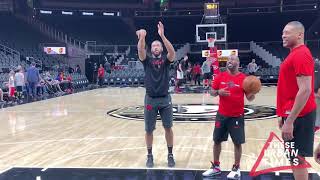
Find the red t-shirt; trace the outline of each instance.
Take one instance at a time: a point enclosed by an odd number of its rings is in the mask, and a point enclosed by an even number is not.
[[[98,70],[98,77],[104,77],[104,72],[105,74],[104,70],[103,66],[102,68],[101,66]]]
[[[240,73],[236,75],[232,75],[228,72],[223,72],[218,74],[215,78],[213,82],[213,89],[216,90],[222,89],[228,87],[226,90],[230,91],[230,96],[220,96],[219,103],[219,107],[218,111],[221,115],[229,117],[238,117],[244,115],[244,97],[245,93],[242,85],[245,78],[245,74],[241,73]]]
[[[312,81],[311,86],[313,91],[314,87],[314,61],[310,51],[304,44],[298,47],[293,49],[287,57],[282,63],[280,67],[280,71],[279,76],[277,90],[277,115],[281,117],[287,117],[293,107],[295,100],[297,94],[299,89],[296,77],[299,75],[308,76],[312,76]],[[305,106],[298,116],[301,117],[311,112],[316,109],[316,105],[314,93],[311,94]]]
[[[193,73],[194,75],[201,74],[201,69],[200,65],[197,65],[193,67]]]

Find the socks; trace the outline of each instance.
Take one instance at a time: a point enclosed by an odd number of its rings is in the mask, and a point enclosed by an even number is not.
[[[240,166],[240,164],[238,163],[236,163],[232,166],[238,169]]]
[[[216,166],[220,166],[220,162],[218,161],[213,161],[213,164]]]
[[[220,162],[218,161],[212,161],[213,165],[216,166],[220,166]],[[238,163],[236,163],[232,166],[237,169],[240,168],[240,164]]]
[[[168,145],[168,154],[172,154],[172,152],[173,146],[169,147]]]
[[[168,154],[172,154],[173,146],[169,147],[168,145]],[[149,147],[147,148],[148,154],[149,155],[153,154],[152,153],[152,147]]]
[[[148,155],[152,155],[152,147],[148,147],[147,149],[148,151]]]

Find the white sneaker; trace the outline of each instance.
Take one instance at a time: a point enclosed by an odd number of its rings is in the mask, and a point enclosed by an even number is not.
[[[233,167],[231,172],[227,175],[227,179],[240,179],[241,175],[241,172],[239,167],[237,168],[238,167]]]
[[[210,177],[215,176],[221,174],[221,171],[220,166],[213,165],[215,164],[211,162],[212,165],[211,168],[206,171],[202,174],[204,177]]]

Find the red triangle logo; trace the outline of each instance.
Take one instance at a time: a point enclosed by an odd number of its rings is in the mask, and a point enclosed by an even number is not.
[[[305,159],[298,155],[297,158],[305,163],[299,165],[295,165],[283,166],[269,168],[267,169],[256,171],[261,161],[265,154],[266,149],[267,150],[271,143],[274,138],[277,140],[284,146],[284,142],[273,132],[271,132],[268,139],[259,155],[257,160],[251,170],[249,174],[249,175],[254,177],[259,175],[277,171],[293,169],[306,168],[311,168],[311,165]]]

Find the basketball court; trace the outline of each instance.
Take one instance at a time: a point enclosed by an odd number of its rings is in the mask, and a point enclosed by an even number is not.
[[[1,124],[0,139],[0,152],[1,156],[0,167],[4,179],[11,174],[22,175],[28,179],[47,179],[40,175],[55,169],[63,170],[61,174],[71,168],[76,168],[80,172],[87,172],[93,169],[100,171],[107,171],[113,169],[113,174],[119,170],[123,173],[134,174],[139,170],[145,171],[146,150],[144,135],[143,109],[143,104],[145,92],[145,88],[102,88],[78,93],[70,95],[2,109],[0,113]],[[212,134],[214,126],[214,118],[217,108],[218,98],[212,97],[207,92],[193,93],[171,94],[174,107],[174,152],[176,160],[176,167],[171,170],[176,172],[196,170],[199,174],[190,179],[198,179],[203,171],[209,167],[212,159]],[[281,137],[277,124],[274,108],[276,100],[276,87],[263,87],[262,91],[257,95],[255,100],[250,103],[246,102],[246,143],[243,147],[241,170],[247,172],[251,170],[257,159],[271,132]],[[155,170],[168,170],[167,165],[166,145],[161,121],[158,122],[156,127],[153,150],[154,154]],[[221,156],[221,169],[228,172],[233,165],[233,146],[231,140],[223,144]],[[319,172],[320,168],[313,159],[306,159],[313,166],[309,170],[314,173]],[[265,164],[261,164],[258,169],[277,167],[276,160]],[[315,144],[319,143],[320,135],[316,133]],[[318,177],[315,173],[313,179]]]
[[[0,34],[0,180],[182,180],[225,179],[229,178],[247,180],[294,180],[292,169],[308,169],[310,180],[320,180],[320,166],[313,157],[304,159],[298,155],[310,156],[314,128],[311,122],[295,120],[294,129],[295,141],[283,143],[282,131],[285,139],[292,139],[290,117],[282,130],[279,129],[276,107],[277,97],[280,116],[294,115],[303,99],[310,97],[299,115],[312,121],[314,105],[310,95],[296,84],[309,84],[313,58],[319,67],[314,69],[315,77],[320,77],[320,35],[320,0],[271,1],[267,0],[254,1],[250,0],[183,0],[90,0],[0,0],[1,29]],[[313,91],[320,95],[319,78],[312,78],[315,87]],[[314,151],[320,142],[320,130],[314,134]],[[152,132],[155,114],[158,113],[156,129]],[[172,148],[171,117],[173,121],[174,144]],[[215,155],[213,159],[213,132],[215,128]],[[300,174],[295,172],[296,180],[307,174],[301,170]],[[220,140],[224,140],[227,132],[229,139],[220,146]],[[159,113],[165,121],[166,129],[164,129]],[[245,123],[245,138],[243,138],[243,118]],[[244,114],[242,98],[245,94]],[[220,115],[216,118],[220,102]],[[295,106],[292,97],[304,97],[295,99]],[[233,136],[234,144],[231,139],[230,132]]]

